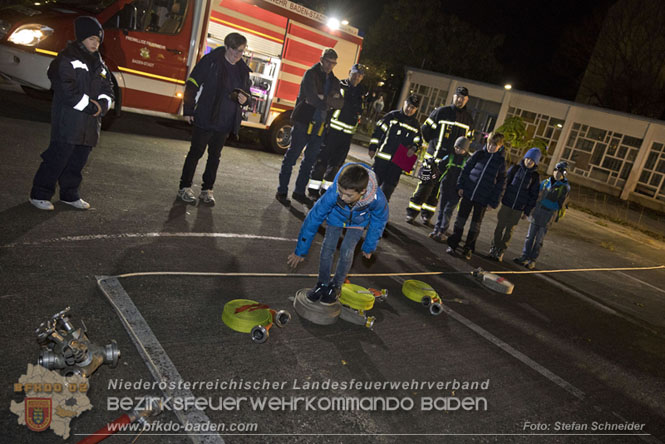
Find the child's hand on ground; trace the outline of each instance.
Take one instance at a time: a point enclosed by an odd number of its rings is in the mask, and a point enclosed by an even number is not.
[[[291,268],[295,269],[300,263],[304,261],[304,257],[301,257],[295,254],[296,253],[292,253],[288,256],[287,261],[287,263]]]
[[[372,253],[370,253],[362,252],[363,257],[366,259],[371,259],[372,255]]]

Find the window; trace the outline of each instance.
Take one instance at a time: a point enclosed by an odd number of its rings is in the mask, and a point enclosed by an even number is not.
[[[177,34],[182,27],[185,18],[189,0],[137,0],[128,4],[108,21],[104,25],[105,28],[116,28],[125,29],[142,32],[151,32],[163,34]]]

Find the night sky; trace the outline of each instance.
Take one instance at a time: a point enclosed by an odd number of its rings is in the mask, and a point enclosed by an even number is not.
[[[583,33],[588,30],[584,23],[594,15],[602,15],[615,0],[561,0],[550,2],[535,2],[531,0],[510,0],[501,2],[485,0],[465,0],[451,1],[441,0],[446,9],[486,35],[504,34],[506,39],[495,55],[504,70],[502,77],[517,89],[568,99],[573,99],[578,86],[576,82],[584,68],[578,61],[577,66],[566,59],[560,48],[565,32]],[[334,4],[340,18],[346,18],[364,34],[381,14],[385,0],[337,0]],[[329,15],[333,15],[333,3],[327,3]]]

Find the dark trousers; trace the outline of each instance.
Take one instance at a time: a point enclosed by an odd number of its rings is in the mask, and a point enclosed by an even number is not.
[[[377,183],[385,195],[388,202],[398,184],[401,176],[402,170],[401,168],[392,162],[382,159],[376,159],[373,168],[377,179]]]
[[[38,200],[50,200],[55,192],[57,183],[60,189],[60,200],[71,202],[80,199],[79,190],[82,179],[82,170],[93,147],[84,145],[77,145],[51,140],[49,146],[41,155],[42,161],[34,178],[30,198]]]
[[[325,142],[322,146],[316,162],[313,168],[310,176],[310,180],[317,184],[323,180],[327,183],[332,183],[337,173],[347,157],[350,147],[352,134],[348,134],[341,131],[330,129]],[[317,191],[320,187],[310,185],[310,189]]]
[[[461,240],[468,217],[473,209],[473,214],[469,230],[465,244],[465,250],[474,251],[477,238],[478,238],[482,222],[487,206],[477,202],[473,202],[468,199],[463,197],[460,203],[456,220],[455,221],[453,234],[447,240],[448,245],[454,249],[457,248]]]
[[[409,205],[407,208],[407,214],[414,217],[418,215],[419,212],[422,212],[423,217],[430,218],[433,216],[436,211],[438,201],[439,189],[439,181],[435,179],[434,180],[422,181],[419,182],[415,191],[410,200]]]
[[[203,176],[202,190],[212,190],[215,182],[222,149],[229,133],[202,129],[194,125],[193,129],[191,146],[184,163],[180,183],[180,188],[191,187],[198,162],[205,152],[207,146],[208,154],[206,165]]]
[[[279,184],[277,192],[281,194],[287,194],[292,171],[293,167],[304,148],[305,153],[300,165],[300,167],[294,190],[295,194],[304,194],[307,183],[309,179],[312,168],[319,154],[323,134],[319,135],[320,127],[323,124],[313,125],[311,130],[308,125],[296,122],[293,127],[290,147],[285,154],[282,163],[279,175]]]
[[[494,236],[492,246],[502,252],[506,250],[511,239],[514,229],[519,222],[523,212],[522,210],[516,210],[502,204],[497,216],[497,225],[494,232]]]

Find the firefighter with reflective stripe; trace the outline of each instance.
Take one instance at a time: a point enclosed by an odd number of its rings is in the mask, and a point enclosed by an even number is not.
[[[469,99],[467,87],[460,86],[456,89],[453,99],[453,104],[436,108],[430,115],[421,128],[424,138],[429,144],[421,170],[420,181],[407,207],[406,221],[412,223],[419,212],[424,223],[429,226],[431,218],[436,211],[438,199],[438,182],[434,164],[445,156],[453,153],[454,143],[459,137],[473,138],[473,119],[465,107]]]
[[[365,74],[365,66],[358,64],[354,64],[349,72],[349,78],[340,82],[340,92],[344,100],[343,108],[333,111],[326,137],[317,161],[312,171],[308,185],[308,194],[314,200],[318,199],[332,183],[337,173],[344,162],[349,151],[352,137],[356,131],[360,117],[363,111],[363,100],[367,90],[360,84]]]
[[[79,189],[82,179],[81,172],[93,147],[97,144],[101,127],[101,118],[110,108],[114,97],[110,73],[101,58],[98,49],[102,42],[104,33],[101,25],[94,17],[82,16],[75,20],[76,41],[69,42],[66,47],[51,63],[47,72],[53,89],[51,138],[49,146],[41,155],[43,160],[35,176],[30,194],[30,202],[40,210],[53,210],[54,207],[50,200],[59,184],[60,201],[83,210],[90,208],[89,204],[80,198]]]
[[[402,109],[389,112],[377,122],[369,146],[369,156],[375,158],[373,167],[379,184],[388,201],[399,182],[403,168],[391,161],[401,144],[408,149],[408,155],[412,156],[420,146],[422,139],[418,121],[414,116],[420,103],[420,97],[416,95],[410,95],[403,104]]]
[[[333,69],[337,62],[338,55],[334,49],[326,47],[323,51],[319,62],[306,71],[301,82],[296,104],[291,116],[293,127],[291,134],[291,144],[284,156],[279,175],[279,183],[275,198],[284,205],[291,205],[288,196],[288,188],[293,167],[304,149],[305,150],[292,195],[293,199],[311,208],[313,203],[305,194],[305,189],[313,166],[318,156],[323,138],[330,116],[330,111],[342,108],[344,100],[341,96],[339,82],[333,73]]]

